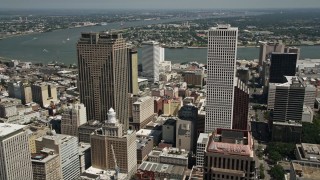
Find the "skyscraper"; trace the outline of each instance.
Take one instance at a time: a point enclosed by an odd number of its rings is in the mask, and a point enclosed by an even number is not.
[[[18,180],[16,179],[32,180],[33,178],[31,159],[29,148],[27,131],[25,131],[25,126],[21,125],[11,124],[0,123],[0,180]]]
[[[234,84],[236,72],[236,58],[237,46],[238,28],[231,27],[230,25],[218,25],[218,27],[214,27],[209,29],[208,36],[208,56],[207,61],[208,67],[207,74],[208,72],[207,83],[207,94],[206,107],[205,132],[211,132],[217,128],[224,128],[231,129],[233,120],[234,92]]]
[[[284,76],[295,76],[296,72],[297,54],[295,53],[272,53],[271,56],[271,62],[269,79],[269,83],[283,83],[285,80]]]
[[[81,103],[84,103],[87,109],[87,114],[88,120],[98,120],[102,122],[106,120],[108,109],[113,108],[118,112],[118,118],[124,126],[124,130],[128,129],[128,91],[128,49],[125,41],[120,33],[114,32],[110,33],[106,32],[107,33],[82,33],[81,37],[77,44],[78,61],[79,71],[79,86]]]
[[[138,54],[137,49],[132,47],[132,48],[127,49],[129,50],[128,66],[129,66],[128,68],[129,72],[128,73],[129,77],[128,82],[129,80],[129,93],[131,93],[135,95],[137,95],[139,91],[138,80]]]
[[[78,127],[83,124],[87,122],[86,111],[85,106],[82,104],[74,104],[70,106],[69,106],[67,110],[62,114],[61,127],[61,133],[64,134],[78,137]]]
[[[158,42],[150,41],[146,42],[143,42],[142,53],[142,75],[147,78],[149,79],[149,81],[155,82],[159,81],[159,68],[160,58],[164,57],[164,50],[161,50],[161,49]]]

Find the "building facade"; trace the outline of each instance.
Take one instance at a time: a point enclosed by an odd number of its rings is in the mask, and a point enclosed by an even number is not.
[[[123,125],[119,123],[116,118],[116,114],[112,108],[108,112],[108,119],[103,125],[101,129],[95,131],[91,137],[92,167],[100,169],[115,169],[115,165],[113,156],[112,147],[113,146],[117,164],[120,169],[120,173],[127,173],[129,177],[136,173],[137,165],[137,152],[136,135],[135,131],[128,130],[126,134],[123,134]]]
[[[140,97],[137,101],[133,103],[132,108],[133,122],[130,122],[130,128],[135,130],[137,131],[140,129],[145,127],[154,117],[154,98],[150,96],[146,96],[144,97]]]
[[[31,86],[32,94],[32,98],[34,102],[38,103],[40,106],[44,107],[48,107],[52,101],[55,102],[58,100],[57,97],[57,89],[55,85],[44,83],[36,83],[32,85]]]
[[[59,155],[59,161],[62,175],[62,179],[67,180],[71,180],[76,179],[80,177],[80,164],[79,157],[78,142],[78,138],[73,136],[58,134],[56,134],[53,130],[52,132],[45,136],[41,137],[36,140],[36,147],[37,153],[40,153],[48,149],[52,150],[54,153]]]
[[[128,129],[129,125],[128,108],[129,95],[128,84],[129,84],[128,77],[128,58],[128,49],[125,41],[120,33],[82,33],[81,37],[77,44],[79,80],[78,81],[81,102],[86,106],[88,120],[97,120],[102,122],[106,120],[107,118],[108,109],[113,108],[118,112],[118,118],[123,125],[124,123],[124,130]]]
[[[72,105],[68,107],[62,115],[61,124],[61,134],[64,134],[78,137],[78,127],[83,124],[87,122],[86,109],[84,105],[85,104],[72,104]]]
[[[160,53],[161,49],[159,43],[154,41],[149,41],[147,42],[143,42],[142,45],[142,75],[147,78],[148,78],[149,81],[154,82],[158,82],[159,80],[159,73]]]
[[[27,131],[25,131],[26,126],[13,124],[0,123],[0,180],[16,180],[18,179],[31,180],[33,179],[31,159],[29,148]]]
[[[137,95],[139,91],[138,78],[138,54],[137,49],[133,48],[129,48],[128,63],[128,70],[129,70],[128,74],[129,78],[128,77],[129,85],[129,93],[136,95]]]
[[[53,150],[47,150],[46,152],[36,153],[31,154],[31,158],[33,171],[33,176],[34,180],[58,180],[62,179],[62,177],[60,165],[60,160],[59,155],[54,153]]]
[[[297,54],[293,53],[272,53],[271,56],[271,64],[269,73],[269,83],[283,83],[284,79],[284,76],[295,76],[296,74],[296,68],[297,58]]]
[[[217,128],[232,128],[233,117],[234,95],[234,83],[236,72],[236,60],[237,48],[238,28],[231,27],[230,25],[219,25],[216,27],[209,29],[208,36],[207,75],[207,94],[206,109],[205,132],[211,132]]]

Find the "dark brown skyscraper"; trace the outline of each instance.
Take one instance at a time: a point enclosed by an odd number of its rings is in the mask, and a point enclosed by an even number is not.
[[[77,44],[77,48],[79,72],[79,87],[81,102],[84,103],[87,109],[87,114],[88,120],[93,120],[106,121],[108,109],[113,108],[118,112],[118,117],[117,117],[124,126],[124,130],[128,129],[128,60],[128,50],[125,41],[120,33],[112,33],[105,32],[101,33],[82,33],[81,37]]]

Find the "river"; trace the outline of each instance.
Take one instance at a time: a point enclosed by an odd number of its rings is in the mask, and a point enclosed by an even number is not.
[[[46,63],[54,61],[58,61],[67,64],[72,64],[77,62],[76,51],[76,43],[82,32],[95,32],[113,29],[119,29],[128,27],[146,25],[150,24],[172,22],[178,20],[168,19],[167,20],[126,22],[122,27],[120,23],[111,23],[105,26],[96,26],[84,27],[69,29],[58,30],[50,32],[20,36],[0,40],[0,56],[9,59],[16,59],[24,61],[39,62]],[[206,63],[207,49],[194,49],[183,48],[179,49],[165,49],[165,59],[175,63],[193,61],[197,61],[202,63]],[[320,59],[320,46],[301,46],[301,59],[307,58]],[[257,59],[259,54],[259,48],[238,48],[238,59],[249,59],[247,60]]]

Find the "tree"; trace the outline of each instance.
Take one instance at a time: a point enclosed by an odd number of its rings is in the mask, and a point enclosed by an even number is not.
[[[264,168],[263,164],[260,164],[259,169],[260,173],[259,171],[259,175],[260,177],[258,178],[263,179],[265,178],[264,170]]]
[[[273,179],[278,180],[284,180],[285,178],[284,176],[285,172],[282,166],[278,165],[275,165],[275,166],[271,168],[270,173],[271,177],[273,177]]]
[[[275,163],[281,160],[282,158],[281,154],[277,151],[270,151],[269,154],[268,158],[269,156],[269,159],[273,162],[271,163]]]

